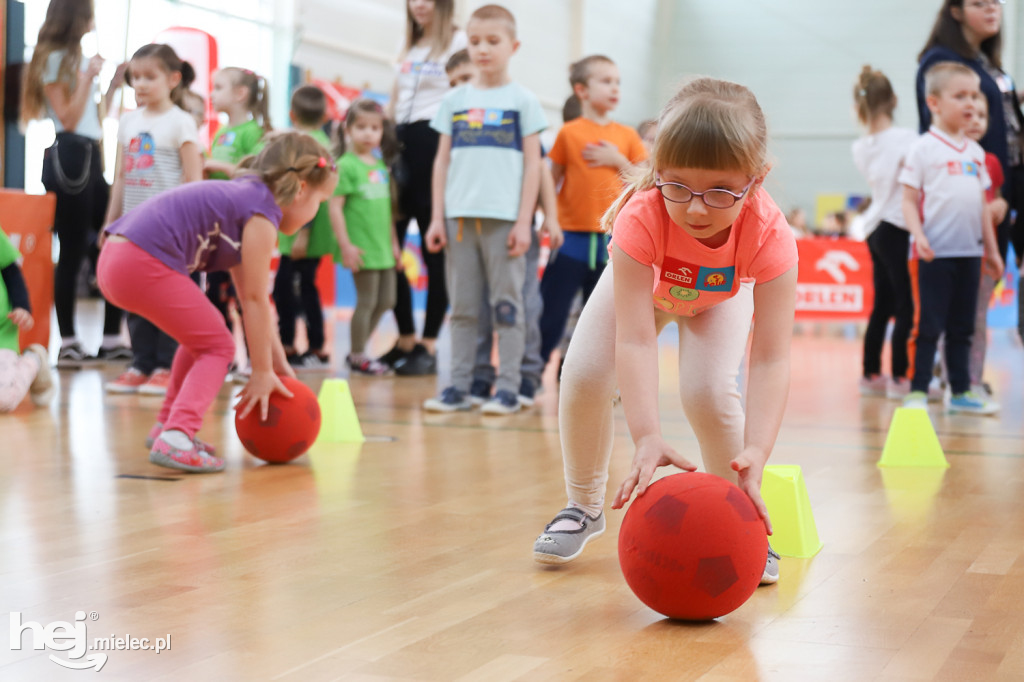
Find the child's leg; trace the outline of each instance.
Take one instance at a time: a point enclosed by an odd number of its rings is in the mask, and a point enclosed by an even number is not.
[[[679,318],[679,363],[680,393],[684,411],[698,440],[705,469],[710,473],[736,483],[737,479],[729,464],[742,451],[744,443],[744,413],[737,380],[746,348],[753,311],[753,285],[742,284],[734,297],[692,318]]]
[[[957,258],[951,259],[954,270],[950,283],[950,294],[945,331],[945,345],[947,366],[952,393],[956,395],[968,391],[971,385],[970,364],[971,339],[974,333],[974,326],[978,300],[978,286],[980,281],[981,267],[981,258]]]
[[[474,382],[482,382],[493,387],[496,375],[496,371],[492,364],[493,336],[493,330],[489,288],[485,285],[481,293],[480,309],[478,319],[478,332],[476,348],[476,358],[472,377]]]
[[[909,232],[883,222],[878,229],[884,239],[882,255],[894,304],[894,322],[890,341],[891,359],[891,374],[894,379],[907,377],[908,363],[907,341],[914,321],[914,305],[911,288],[907,257],[909,245]]]
[[[612,401],[616,386],[615,363],[615,318],[612,270],[608,269],[593,292],[590,303],[581,314],[573,340],[566,355],[560,390],[558,417],[567,493],[570,505],[579,507],[593,518],[603,512],[614,426]]]
[[[487,282],[481,250],[481,238],[476,219],[448,219],[446,223],[448,243],[447,251],[448,271],[447,291],[451,292],[451,311],[450,318],[451,340],[451,385],[462,392],[469,392],[475,359],[480,307],[480,292],[483,286]]]
[[[306,258],[294,261],[294,267],[299,274],[301,303],[306,323],[309,350],[316,353],[322,353],[325,342],[323,308],[319,292],[316,286],[316,275],[321,260],[314,258]]]
[[[969,362],[970,384],[975,385],[982,383],[987,347],[987,317],[991,295],[996,285],[996,281],[989,274],[983,273],[980,279],[974,322],[974,330],[970,345]]]
[[[27,353],[20,355],[10,349],[0,349],[0,413],[12,412],[19,405],[28,393],[29,389],[39,370],[39,359],[35,353]]]
[[[917,324],[911,335],[908,347],[913,363],[908,372],[911,379],[911,391],[927,393],[935,360],[935,353],[939,336],[945,327],[949,305],[952,294],[952,266],[951,259],[936,259],[928,263],[917,259],[910,262],[910,271],[915,303]]]
[[[571,305],[574,298],[589,270],[589,265],[585,262],[573,259],[559,252],[546,268],[540,286],[543,303],[543,311],[540,319],[541,345],[541,357],[546,363],[550,358],[551,352],[560,342],[564,333]]]
[[[294,284],[294,275],[293,262],[290,257],[282,255],[279,261],[278,269],[275,277],[272,294],[278,317],[278,326],[282,344],[287,351],[294,352],[294,343],[296,319],[296,305],[293,288]]]
[[[495,387],[496,391],[508,391],[514,396],[518,396],[521,380],[520,370],[525,344],[525,326],[522,293],[526,269],[525,257],[521,256],[510,258],[508,254],[508,241],[513,225],[512,221],[482,220],[481,250],[490,297],[492,321],[497,333],[500,366]]]
[[[879,226],[867,239],[873,268],[874,302],[865,333],[863,345],[863,377],[872,377],[881,373],[881,356],[889,320],[895,312],[895,302],[893,292],[885,266],[883,251],[884,247],[884,237]]]
[[[394,308],[397,297],[397,292],[396,279],[392,276],[393,270],[377,270],[373,271],[378,279],[376,305],[372,313],[370,321],[369,332],[372,335],[380,321],[386,312]]]
[[[535,230],[532,234],[531,245],[525,256],[525,275],[522,289],[525,330],[524,352],[521,367],[521,372],[523,379],[529,380],[535,389],[540,386],[545,363],[541,355],[541,341],[540,320],[543,310],[543,302],[540,292],[540,281],[538,275],[540,248],[540,238]]]
[[[115,242],[107,245],[101,254],[98,272],[99,283],[105,295],[117,305],[129,311],[148,316],[182,345],[176,357],[180,357],[176,382],[172,368],[172,379],[161,415],[165,430],[180,430],[192,439],[200,428],[203,416],[219,392],[234,353],[234,342],[219,313],[193,281],[184,275],[174,271],[135,245],[127,242]],[[192,366],[188,366],[185,353],[192,355]]]
[[[350,353],[354,356],[364,355],[366,343],[372,330],[371,322],[379,295],[379,287],[381,282],[380,271],[366,270],[361,270],[353,274],[353,279],[356,291],[356,304],[350,324]]]

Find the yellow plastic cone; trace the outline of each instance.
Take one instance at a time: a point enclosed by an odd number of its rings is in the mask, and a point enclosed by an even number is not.
[[[927,411],[919,408],[901,408],[896,409],[889,429],[881,457],[877,463],[879,467],[939,467],[946,468],[950,466],[945,457]]]
[[[767,507],[773,528],[773,535],[769,538],[772,548],[781,555],[799,558],[810,558],[819,552],[823,545],[818,535],[809,498],[802,474],[801,467],[796,465],[767,465],[764,470],[761,493]]]
[[[318,442],[325,443],[361,443],[365,441],[347,381],[342,379],[326,379],[323,383],[319,392],[318,401],[321,409],[322,421]]]

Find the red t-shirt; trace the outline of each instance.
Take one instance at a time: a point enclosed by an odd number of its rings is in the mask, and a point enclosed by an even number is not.
[[[998,158],[990,152],[986,152],[985,157],[985,166],[992,184],[985,191],[986,201],[991,202],[996,198],[996,194],[1000,189],[1004,182],[1004,176],[1002,168]]]
[[[625,253],[642,264],[652,266],[655,274],[653,297],[657,308],[682,316],[693,316],[736,295],[741,282],[766,283],[796,266],[798,258],[795,238],[782,212],[763,188],[758,188],[746,201],[731,229],[727,242],[720,247],[710,248],[688,234],[672,221],[665,209],[663,198],[657,188],[635,194],[618,215],[614,224],[612,239]]]

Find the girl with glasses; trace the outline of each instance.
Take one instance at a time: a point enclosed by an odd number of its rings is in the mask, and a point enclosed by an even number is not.
[[[763,469],[777,438],[789,388],[789,351],[795,308],[797,248],[785,217],[761,186],[769,168],[765,119],[753,94],[741,85],[703,77],[687,84],[666,106],[659,119],[651,166],[629,185],[604,217],[604,228],[612,231],[612,266],[604,272],[582,314],[563,368],[558,418],[569,502],[534,543],[534,559],[545,564],[565,564],[578,556],[587,542],[605,531],[604,504],[613,439],[613,397],[618,386],[634,447],[633,467],[616,491],[611,508],[622,509],[635,491],[642,496],[658,466],[672,465],[691,472],[697,467],[671,447],[662,436],[658,408],[658,333],[672,321],[679,327],[680,396],[688,422],[693,426],[706,471],[735,482],[751,497],[770,533],[768,513],[759,493]],[[755,311],[747,396],[750,419],[745,418],[737,381]],[[771,552],[761,582],[774,583],[778,578],[777,555]]]

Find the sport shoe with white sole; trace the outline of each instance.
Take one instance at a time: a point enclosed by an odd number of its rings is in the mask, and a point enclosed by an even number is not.
[[[596,517],[590,517],[584,510],[574,507],[567,507],[558,513],[546,527],[544,532],[535,540],[533,554],[535,561],[544,564],[560,565],[570,562],[579,556],[585,546],[589,541],[602,535],[607,527],[603,512]],[[551,527],[563,520],[573,521],[581,525],[577,530],[567,530],[551,531]]]
[[[426,411],[433,412],[449,413],[459,411],[467,411],[474,407],[467,394],[452,386],[443,390],[439,396],[427,399],[422,406]]]
[[[518,395],[506,390],[498,390],[493,397],[481,406],[481,413],[488,415],[507,415],[517,413],[522,407]]]
[[[775,584],[779,579],[779,566],[778,562],[780,558],[779,554],[774,551],[769,544],[767,560],[760,583],[760,585],[764,585]]]
[[[997,413],[1000,408],[999,404],[980,395],[972,391],[968,391],[951,397],[948,406],[948,411],[952,413],[961,413],[983,415],[991,415]]]

